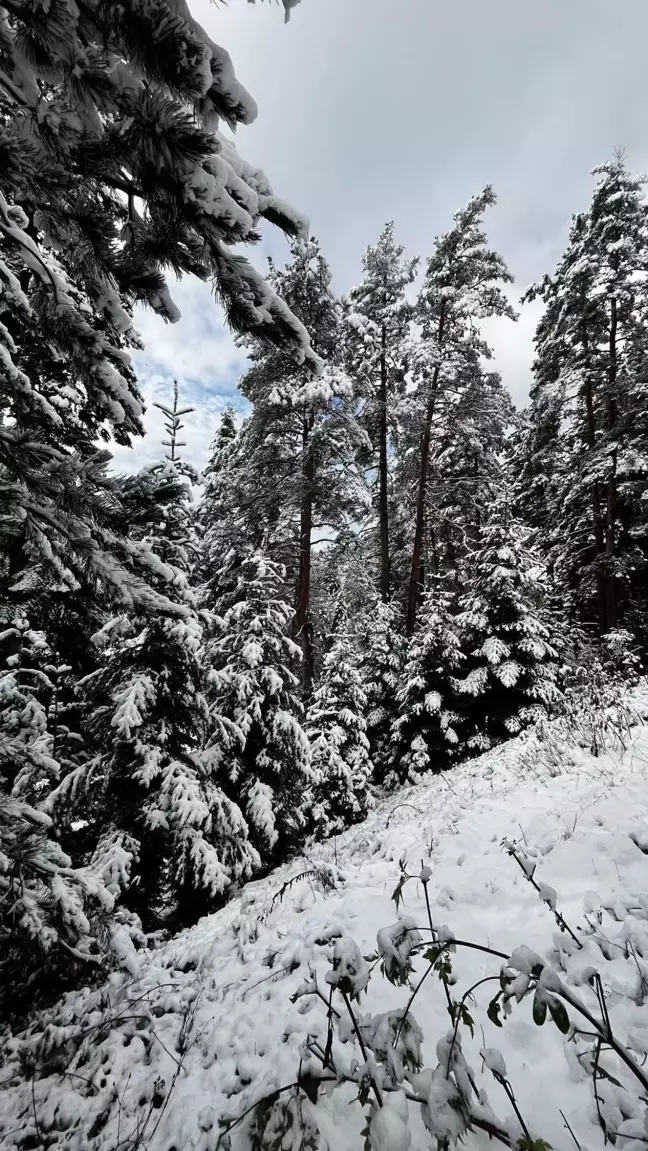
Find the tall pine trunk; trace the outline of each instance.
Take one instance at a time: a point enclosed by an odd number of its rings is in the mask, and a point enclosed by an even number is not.
[[[389,533],[388,480],[388,428],[387,407],[388,401],[387,368],[386,325],[383,320],[381,332],[380,381],[379,386],[379,522],[380,542],[380,589],[382,601],[387,602],[390,597],[390,556]]]
[[[617,454],[616,449],[611,452],[611,471],[607,483],[607,499],[605,529],[605,576],[606,632],[616,627],[618,618],[617,592],[614,568],[616,524],[616,472]],[[618,318],[616,297],[611,298],[611,319],[610,326],[608,384],[606,402],[607,430],[610,435],[614,432],[617,412],[616,395],[617,369],[617,336]]]
[[[594,481],[591,488],[592,518],[597,561],[596,574],[599,629],[602,635],[606,630],[606,594],[604,577],[599,565],[605,550],[602,509],[598,482]],[[593,451],[595,446],[595,429],[592,387],[591,381],[588,377],[585,383],[586,426],[588,447]]]
[[[592,518],[596,556],[596,577],[599,624],[600,633],[604,634],[606,630],[606,593],[604,576],[600,566],[605,549],[601,500],[598,482],[594,479],[591,490]],[[596,437],[592,382],[588,374],[585,379],[584,392],[586,415],[586,436],[589,449],[594,452]],[[585,317],[585,295],[581,291],[582,338],[586,361],[589,363],[589,339]]]
[[[313,514],[313,496],[315,472],[315,465],[311,440],[314,418],[311,412],[304,414],[302,429],[302,482],[300,518],[299,564],[296,597],[294,631],[303,651],[302,678],[305,698],[309,697],[312,689],[314,670],[314,651],[312,625],[310,608]]]
[[[431,432],[438,391],[441,367],[440,353],[443,340],[445,324],[445,308],[442,304],[440,314],[438,332],[439,359],[433,373],[421,441],[420,463],[417,498],[416,518],[406,617],[406,635],[412,635],[415,627],[417,614],[422,592],[423,549],[428,480],[428,474],[431,440]]]

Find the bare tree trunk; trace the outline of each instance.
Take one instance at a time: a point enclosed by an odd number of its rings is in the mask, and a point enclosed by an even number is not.
[[[388,429],[387,408],[388,400],[386,346],[386,326],[383,321],[381,333],[380,380],[379,389],[379,509],[380,557],[380,586],[381,598],[386,603],[390,597],[390,557],[389,534],[388,481]]]
[[[314,461],[311,443],[311,434],[313,426],[313,417],[311,413],[306,413],[303,420],[302,433],[302,486],[300,516],[300,535],[298,576],[296,592],[294,630],[303,652],[302,675],[304,694],[308,699],[312,688],[314,669],[314,651],[312,625],[310,607],[313,513]]]
[[[436,404],[440,375],[441,363],[439,358],[433,373],[421,441],[420,464],[415,528],[406,617],[406,635],[412,635],[414,628],[422,591],[422,568],[424,533],[432,423]],[[442,304],[440,315],[438,334],[439,355],[443,339],[445,323],[445,310]]]

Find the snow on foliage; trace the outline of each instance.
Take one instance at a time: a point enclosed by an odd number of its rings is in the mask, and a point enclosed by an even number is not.
[[[512,520],[506,504],[494,508],[473,558],[474,574],[469,590],[460,598],[456,624],[464,656],[463,674],[454,677],[454,685],[466,727],[469,748],[481,749],[520,730],[558,702],[558,654],[551,642],[549,618],[543,608],[542,568],[525,544],[523,529]]]
[[[278,1146],[299,1131],[303,1147],[356,1151],[367,1128],[373,1149],[426,1147],[439,1137],[480,1148],[489,1129],[524,1147],[520,1115],[532,1138],[558,1148],[567,1147],[563,1115],[583,1148],[604,1146],[592,1081],[592,1039],[578,1031],[578,1003],[600,1018],[593,971],[600,973],[614,1041],[630,1065],[609,1047],[602,1056],[595,1089],[608,1136],[642,1138],[644,1106],[630,1064],[640,1067],[648,1042],[642,975],[647,941],[642,852],[633,841],[648,819],[644,782],[648,729],[636,725],[626,749],[617,744],[596,758],[574,745],[564,745],[570,769],[556,776],[536,753],[532,770],[523,765],[528,734],[454,771],[451,789],[441,775],[409,789],[397,812],[392,799],[331,845],[318,848],[320,865],[337,863],[337,885],[321,889],[298,861],[248,888],[245,896],[157,950],[141,953],[140,975],[113,974],[102,986],[73,992],[3,1044],[0,1135],[8,1151],[17,1151],[31,1134],[61,1151],[105,1151],[139,1132],[153,1147],[209,1151],[228,1128],[232,1151]],[[447,991],[455,999],[477,982],[466,1008],[476,1032],[463,1017],[454,1041],[439,967],[431,971],[403,1019],[411,988],[385,983],[377,967],[368,978],[377,935],[403,959],[397,930],[381,931],[394,917],[390,896],[399,858],[412,860],[413,877],[403,891],[408,915],[426,941],[408,954],[414,988],[431,959],[442,962],[449,933],[440,930],[431,944],[418,861],[422,856],[433,927],[447,918],[457,938]],[[552,913],[499,846],[504,837],[534,854],[542,881],[553,885],[581,948],[554,927]],[[332,1093],[313,1051],[327,1043],[327,1002],[332,988],[335,1017],[330,1057],[343,1081]],[[509,1000],[499,1020],[486,1008],[504,987]],[[528,989],[536,984],[547,1007],[542,1027]],[[461,939],[493,947],[493,956],[460,946]],[[352,1008],[354,1024],[344,1004],[343,988]],[[511,1084],[514,1106],[502,1083]]]
[[[240,734],[223,745],[221,727],[217,726],[206,751],[218,760],[223,786],[240,803],[248,822],[252,844],[263,858],[271,858],[276,848],[284,852],[297,843],[306,828],[313,780],[310,743],[301,723],[302,707],[297,692],[298,680],[294,670],[302,653],[289,634],[292,610],[281,598],[283,570],[260,552],[239,559],[233,551],[210,586],[210,595],[221,585],[221,593],[206,650],[208,673],[208,697],[211,714]]]
[[[373,771],[366,728],[367,699],[357,665],[357,656],[348,635],[341,631],[324,659],[321,677],[312,697],[307,714],[307,728],[312,750],[312,765],[315,778],[314,799],[314,819],[319,832],[324,835],[334,834],[363,819],[373,803],[370,786]]]

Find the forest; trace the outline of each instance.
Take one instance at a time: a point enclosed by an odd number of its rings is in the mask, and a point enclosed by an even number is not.
[[[641,679],[648,648],[648,216],[644,178],[630,170],[620,149],[592,172],[590,203],[576,204],[562,257],[524,296],[487,236],[494,188],[478,188],[427,252],[406,252],[391,221],[362,254],[362,278],[345,296],[335,295],[330,264],[304,218],[276,195],[262,172],[241,158],[221,126],[251,123],[256,111],[225,50],[212,42],[182,0],[0,0],[0,1020],[8,1038],[63,996],[138,968],[143,956],[240,896],[246,885],[344,835],[384,803],[441,772],[448,780],[513,739],[584,713],[608,714]],[[167,433],[156,464],[122,475],[111,464],[111,445],[133,445],[143,434],[143,401],[131,355],[140,345],[133,308],[146,305],[172,324],[179,316],[167,281],[172,274],[208,281],[249,362],[238,384],[246,408],[223,412],[204,471],[196,471],[183,421],[191,409],[178,379],[162,407]],[[512,323],[529,301],[541,302],[529,406],[517,410],[493,362],[483,323],[496,316]],[[263,221],[289,236],[289,259],[260,273],[241,247],[256,244]],[[380,1151],[410,1147],[393,1116],[368,1146]],[[365,988],[343,948],[336,959],[354,993]],[[532,1151],[548,1146],[530,1138],[512,1146]],[[253,1148],[284,1148],[267,1133]],[[36,1123],[33,1147],[50,1146]]]

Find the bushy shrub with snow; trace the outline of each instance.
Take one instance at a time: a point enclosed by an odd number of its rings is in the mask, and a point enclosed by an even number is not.
[[[645,1020],[638,1022],[645,1003],[648,976],[643,958],[648,904],[640,898],[636,930],[620,932],[620,942],[601,938],[593,924],[585,931],[573,931],[558,909],[556,891],[536,879],[537,852],[510,841],[503,845],[555,917],[560,933],[554,937],[554,952],[550,962],[524,945],[507,954],[475,941],[457,940],[450,929],[433,922],[427,890],[433,874],[423,863],[418,875],[409,875],[401,863],[401,877],[393,896],[398,906],[406,882],[418,879],[425,891],[429,926],[421,928],[406,916],[378,932],[376,953],[365,957],[353,939],[340,932],[330,944],[331,967],[321,988],[313,971],[293,996],[293,1002],[318,999],[327,1009],[325,1038],[316,1027],[302,1046],[296,1081],[259,1100],[237,1117],[221,1120],[217,1147],[271,1151],[277,1148],[319,1148],[317,1102],[347,1084],[347,1098],[363,1110],[365,1151],[408,1151],[413,1144],[447,1150],[478,1131],[516,1151],[552,1151],[522,1111],[503,1055],[482,1036],[480,1074],[468,1063],[465,1036],[476,1037],[478,989],[491,985],[485,1014],[492,1025],[502,1028],[519,1005],[530,1000],[534,1025],[553,1024],[571,1047],[571,1059],[591,1080],[593,1104],[604,1142],[648,1144],[648,1072],[645,1068]],[[625,1017],[633,1004],[637,1027],[622,1040],[617,1031],[614,997],[608,996],[600,968],[617,946],[637,976],[625,986]],[[434,1058],[428,1062],[426,1040],[413,1012],[416,997],[430,993],[435,977],[442,987],[449,1017],[449,1030],[437,1040]],[[363,1014],[361,1003],[377,965],[392,984],[408,988],[405,1006],[374,1014]],[[497,969],[459,993],[453,965],[456,952],[466,947],[500,961]],[[513,1112],[507,1119],[499,1118],[484,1085],[490,1077]],[[532,1073],[532,1064],[525,1062],[515,1071]],[[564,1129],[575,1139],[567,1116]],[[427,1143],[420,1143],[421,1128],[427,1132]]]

